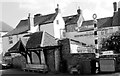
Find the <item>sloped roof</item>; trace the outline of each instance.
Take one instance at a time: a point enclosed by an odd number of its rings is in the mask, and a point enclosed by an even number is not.
[[[116,26],[120,26],[120,21],[119,20],[120,16],[120,12],[118,11],[119,12],[115,12],[113,16],[114,17],[108,17],[97,19],[98,23],[97,24],[98,28],[102,28]],[[71,16],[63,17],[64,20],[66,25],[77,24],[77,23],[79,16],[77,15],[73,15]],[[93,30],[94,27],[90,28],[87,28],[87,26],[89,26],[93,25],[93,20],[86,20],[88,21],[83,21],[82,25],[81,25],[80,29],[81,33],[82,31],[86,31]],[[83,27],[84,27],[84,28],[83,29]],[[85,27],[86,27],[86,28],[85,29]]]
[[[26,50],[25,49],[25,48],[21,40],[19,40],[15,45],[8,50],[8,52],[13,53],[19,53]]]
[[[41,32],[36,32],[32,34],[28,40],[27,45],[26,43],[26,48],[29,49],[34,49],[42,47],[53,46],[57,45],[57,43],[54,37],[49,34],[46,32],[39,31]]]
[[[98,28],[109,27],[113,26],[112,25],[112,17],[105,17],[107,18],[103,18],[97,19],[97,24]],[[83,26],[85,26],[93,25],[93,20],[89,20],[87,21],[83,21],[81,28]]]
[[[37,25],[41,25],[49,23],[52,23],[56,17],[57,15],[57,13],[53,13],[51,14],[45,15],[41,15],[34,18],[34,25],[36,26]]]
[[[12,28],[14,27],[12,27],[6,23],[2,21],[0,21],[0,32],[8,32],[14,29]]]
[[[43,32],[36,32],[32,34],[28,40],[26,46],[26,48],[31,48],[29,49],[40,47],[42,40]]]
[[[25,20],[21,20],[17,26],[16,27],[16,28],[9,32],[5,35],[3,37],[9,36],[16,35],[20,34],[25,33],[29,30],[30,30],[29,20],[27,19]]]
[[[76,14],[78,15],[74,15],[63,17],[64,21],[65,21],[65,25],[77,24],[77,22],[79,18],[80,15]]]

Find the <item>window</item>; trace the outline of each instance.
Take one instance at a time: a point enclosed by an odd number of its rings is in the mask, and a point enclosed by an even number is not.
[[[59,24],[59,20],[56,20],[56,23]]]
[[[108,32],[108,30],[105,30],[105,34],[109,33]]]
[[[109,28],[109,32],[110,34],[113,33],[113,28]]]
[[[101,35],[105,35],[108,34],[108,29],[104,29],[101,31]]]
[[[13,39],[10,35],[8,38],[9,42],[9,44],[12,44],[13,43]]]
[[[9,40],[9,44],[12,44],[13,43],[12,39],[10,42]]]
[[[104,35],[104,31],[101,31],[101,35]]]

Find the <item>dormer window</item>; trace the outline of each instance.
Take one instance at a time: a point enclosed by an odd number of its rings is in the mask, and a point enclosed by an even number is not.
[[[56,20],[56,23],[59,24],[59,20]]]

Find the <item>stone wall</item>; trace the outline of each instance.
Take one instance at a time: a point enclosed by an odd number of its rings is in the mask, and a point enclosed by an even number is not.
[[[48,67],[49,72],[58,72],[59,71],[60,59],[59,49],[57,47],[56,49],[46,50],[44,50],[45,60]]]
[[[88,60],[90,60],[95,58],[95,54],[93,53],[81,53],[71,54],[70,51],[70,44],[69,39],[62,39],[64,40],[60,40],[59,42],[62,46],[61,51],[61,67],[64,72],[66,72],[64,71],[68,72],[70,68],[77,65],[78,64],[80,65],[84,65],[84,61],[85,61],[89,61],[88,64],[89,63],[91,62]],[[89,64],[89,65],[90,65],[91,64]],[[63,66],[63,67],[62,68],[62,66]]]
[[[22,69],[23,68],[26,66],[26,61],[24,57],[25,56],[20,55],[22,56],[18,56],[14,57],[12,61],[13,61],[13,67],[16,68]]]

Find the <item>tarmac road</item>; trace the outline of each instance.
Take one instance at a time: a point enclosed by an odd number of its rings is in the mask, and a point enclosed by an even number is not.
[[[103,74],[89,75],[76,75],[66,74],[60,73],[62,74],[55,74],[49,73],[45,74],[41,73],[29,72],[25,72],[21,70],[13,69],[9,69],[5,70],[0,70],[0,74],[1,73],[3,74],[0,76],[120,76],[120,73],[115,73],[107,74]]]

